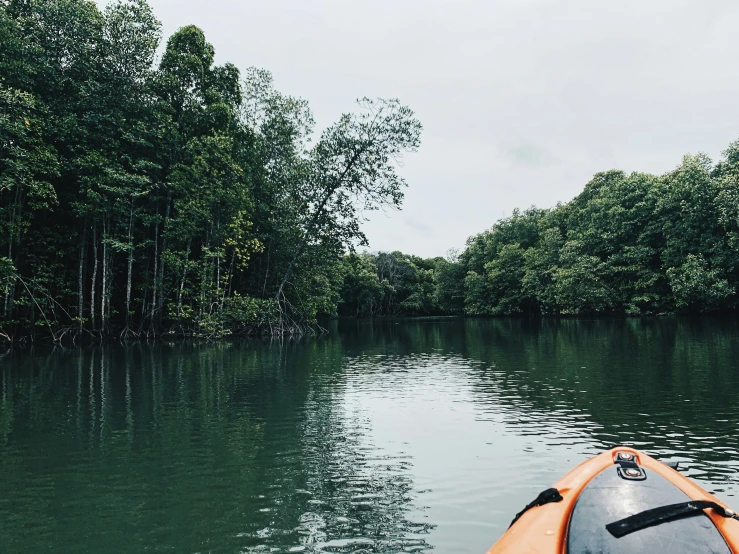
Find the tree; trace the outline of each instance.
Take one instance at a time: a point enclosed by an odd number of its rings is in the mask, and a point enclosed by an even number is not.
[[[721,272],[710,268],[703,255],[688,254],[685,261],[680,267],[667,269],[667,274],[674,297],[677,308],[695,311],[706,311],[729,305],[736,293],[735,289],[729,283],[726,279],[721,277]]]
[[[394,101],[364,101],[361,114],[345,115],[310,149],[313,121],[307,102],[275,91],[270,73],[248,68],[245,80],[233,64],[215,65],[215,50],[198,27],[188,24],[169,38],[158,65],[154,64],[161,28],[146,0],[116,0],[101,10],[89,0],[11,0],[0,3],[0,247],[5,335],[35,335],[39,318],[53,336],[156,335],[167,333],[213,337],[235,332],[282,332],[278,304],[303,329],[321,314],[334,315],[345,275],[344,252],[366,242],[359,226],[365,210],[399,206],[404,183],[394,170],[400,155],[417,147],[421,128],[411,111]]]
[[[464,305],[464,268],[459,261],[458,251],[452,249],[447,254],[446,258],[435,258],[434,278],[435,288],[434,294],[435,298],[435,304],[438,310],[444,313],[459,314],[463,313]]]
[[[347,246],[355,244],[366,245],[367,241],[359,226],[362,211],[376,210],[385,207],[399,207],[403,197],[402,189],[407,184],[396,172],[396,166],[403,153],[417,150],[420,143],[421,125],[411,110],[395,100],[370,100],[365,98],[359,102],[364,111],[359,114],[344,114],[338,122],[323,132],[320,140],[310,152],[301,169],[301,211],[303,215],[298,246],[287,267],[274,297],[276,301],[285,304],[284,290],[295,266],[309,244],[324,241],[335,240]]]
[[[559,266],[552,276],[552,285],[554,292],[554,297],[559,313],[566,314],[589,314],[606,311],[612,307],[613,299],[613,290],[608,286],[606,266],[598,257],[582,253],[582,244],[577,241],[568,241],[563,246],[560,252]]]
[[[490,304],[489,312],[494,315],[520,313],[528,303],[524,295],[522,287],[522,281],[525,272],[524,263],[525,259],[524,251],[518,243],[503,245],[497,257],[485,265],[486,272],[485,276],[489,284],[488,289],[490,296],[489,300]]]
[[[0,200],[0,243],[4,248],[6,264],[13,264],[17,250],[33,219],[42,211],[51,209],[57,202],[56,192],[49,180],[57,175],[58,165],[55,150],[44,142],[44,113],[30,93],[0,86]],[[8,270],[4,280],[4,293],[3,316],[8,317],[13,301],[14,278]]]
[[[559,269],[560,252],[564,242],[561,231],[558,227],[546,227],[546,222],[538,243],[525,251],[524,256],[524,274],[521,280],[522,291],[533,304],[531,311],[538,311],[544,314],[556,314],[558,309],[553,286],[553,276]]]
[[[349,253],[344,260],[346,268],[341,290],[341,302],[343,309],[347,315],[359,316],[364,315],[375,315],[379,307],[382,297],[383,288],[378,277],[377,270],[373,256],[366,254]]]

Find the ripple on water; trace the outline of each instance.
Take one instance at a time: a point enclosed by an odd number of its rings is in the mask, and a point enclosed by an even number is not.
[[[139,552],[146,549],[225,552],[483,552],[505,529],[514,513],[581,459],[617,444],[635,445],[663,459],[679,460],[686,474],[732,503],[739,488],[739,403],[739,343],[736,323],[681,321],[528,321],[500,319],[372,325],[315,340],[278,344],[115,346],[5,358],[0,373],[0,490],[12,493],[0,495],[0,551]]]

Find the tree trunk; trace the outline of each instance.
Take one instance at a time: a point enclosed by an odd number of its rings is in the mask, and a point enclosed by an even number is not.
[[[139,323],[138,331],[139,335],[142,331],[146,321],[146,304],[148,293],[148,289],[144,287],[142,296],[141,309],[141,315]]]
[[[178,307],[177,311],[178,315],[178,319],[182,317],[182,299],[187,271],[187,262],[188,262],[191,245],[191,239],[189,238],[187,242],[186,254],[183,266],[182,276],[178,296]]]
[[[292,272],[297,261],[302,254],[315,225],[326,204],[335,191],[335,188],[331,188],[324,197],[322,201],[311,220],[305,233],[301,240],[299,247],[296,253],[293,257],[285,273],[277,291],[274,297],[275,301],[279,301],[285,286]]]
[[[216,255],[216,274],[215,287],[216,295],[219,295],[220,287],[221,283],[220,282],[221,275],[220,260],[220,251],[219,249]]]
[[[4,318],[7,318],[11,305],[12,301],[12,294],[13,278],[10,274],[7,279],[6,288],[6,292],[4,302]],[[13,239],[12,228],[12,223],[11,225],[11,230],[9,238],[8,249],[8,259],[12,262],[12,243]]]
[[[103,232],[102,237],[103,247],[102,262],[101,285],[100,319],[101,331],[105,333],[106,323],[106,309],[105,311],[107,292],[107,244],[106,240],[107,232],[107,225],[104,217],[103,224]]]
[[[313,231],[314,227],[323,211],[327,202],[340,187],[349,171],[350,171],[363,151],[361,148],[355,152],[349,161],[334,185],[330,186],[312,218],[301,241],[299,248],[295,255],[292,259],[285,273],[274,298],[278,303],[283,292],[284,287],[290,276],[298,259],[302,254]]]
[[[162,235],[162,246],[160,254],[160,257],[165,254],[167,246],[167,231],[171,210],[171,192],[168,192]],[[160,324],[161,322],[161,316],[165,299],[163,292],[163,285],[165,277],[165,263],[164,258],[161,258],[159,266],[160,266],[160,278],[159,276],[160,293],[158,298],[157,311]]]
[[[133,212],[133,196],[131,202],[129,218],[128,239],[128,243],[129,253],[128,258],[127,277],[126,300],[126,321],[125,325],[127,330],[130,324],[130,305],[132,285],[132,272],[134,248],[132,240]]]
[[[92,329],[94,330],[96,318],[95,319],[96,305],[96,283],[98,268],[98,253],[97,234],[96,225],[93,225],[93,270],[91,282],[91,293],[90,316]]]
[[[78,283],[78,298],[77,313],[79,320],[79,331],[81,332],[83,328],[84,291],[84,265],[86,250],[86,232],[87,228],[85,221],[80,239],[79,252]]]
[[[157,297],[158,267],[159,249],[158,251],[159,239],[159,225],[158,221],[155,225],[154,255],[154,264],[152,288],[152,299],[150,315],[150,325],[153,330],[154,328],[154,319],[157,302]]]
[[[206,303],[206,289],[208,285],[208,255],[203,254],[203,263],[200,288],[201,286],[200,303],[200,307],[199,311],[201,321],[204,314],[204,307]],[[208,237],[206,237],[206,244],[204,249],[206,253],[209,250]]]
[[[219,296],[219,292],[221,284],[220,279],[221,274],[220,261],[220,247],[218,247],[216,251],[216,270],[215,291],[216,297]],[[217,224],[218,236],[220,236],[220,219]]]
[[[229,297],[230,299],[231,294],[233,279],[233,274],[235,262],[236,253],[236,249],[234,246],[232,249],[232,254],[228,272],[228,286],[224,293],[224,298]],[[223,306],[223,300],[222,303]]]
[[[263,284],[263,291],[262,295],[266,294],[266,287],[268,280],[270,265],[271,250],[272,238],[271,234],[270,236],[267,248],[267,254],[266,269]]]

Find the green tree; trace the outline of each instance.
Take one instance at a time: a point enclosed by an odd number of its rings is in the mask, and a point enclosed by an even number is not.
[[[382,298],[383,288],[380,282],[373,255],[350,253],[345,257],[346,271],[341,290],[341,295],[344,313],[355,316],[366,315],[375,315]]]
[[[344,114],[338,122],[323,132],[320,139],[300,168],[301,231],[298,237],[298,245],[275,293],[275,301],[283,303],[282,313],[286,312],[284,289],[298,261],[308,246],[316,243],[336,241],[343,245],[368,244],[360,228],[361,212],[376,210],[384,206],[398,207],[402,201],[405,182],[396,172],[397,161],[406,152],[414,151],[420,144],[421,125],[411,110],[395,100],[375,100],[364,99],[359,103],[363,111],[358,114]]]
[[[494,315],[502,314],[506,315],[522,312],[527,303],[523,290],[522,281],[525,271],[524,264],[525,258],[524,251],[518,243],[504,245],[500,250],[496,258],[485,265],[485,276],[489,284],[488,289],[490,307],[488,312]]]
[[[679,268],[668,268],[667,274],[677,308],[685,308],[696,311],[707,311],[725,306],[732,302],[736,292],[726,279],[722,278],[719,270],[711,269],[702,255],[688,254],[684,263]]]
[[[613,300],[613,292],[607,283],[607,267],[598,257],[582,253],[582,243],[575,241],[568,241],[563,246],[560,252],[559,266],[552,276],[552,286],[554,290],[554,297],[559,313],[566,314],[572,314],[595,313],[609,310],[612,306]]]
[[[56,154],[53,148],[44,142],[44,114],[30,93],[0,86],[0,241],[7,266],[11,267],[22,240],[33,220],[57,204],[56,192],[50,181],[58,172]],[[14,295],[15,280],[11,271],[6,271],[4,282],[4,297],[3,316],[9,317]]]
[[[524,256],[524,273],[521,279],[521,284],[523,292],[532,304],[532,311],[539,311],[545,314],[556,314],[558,309],[553,285],[553,275],[559,270],[559,263],[560,251],[564,243],[561,231],[558,227],[549,227],[542,230],[539,242],[525,251]]]
[[[450,314],[459,314],[463,313],[464,307],[464,268],[459,259],[458,252],[452,249],[447,254],[446,258],[435,258],[434,278],[435,290],[434,289],[435,303],[438,311]]]

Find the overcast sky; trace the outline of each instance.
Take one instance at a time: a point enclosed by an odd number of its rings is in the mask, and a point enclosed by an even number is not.
[[[401,172],[409,183],[402,211],[374,214],[364,228],[373,250],[399,250],[424,256],[443,255],[450,247],[463,248],[467,237],[484,230],[517,207],[548,207],[576,196],[594,173],[614,168],[659,173],[675,168],[685,153],[706,152],[716,160],[728,143],[739,138],[739,1],[735,0],[571,0],[150,0],[167,36],[185,24],[199,25],[215,48],[217,63],[232,62],[242,69],[253,65],[270,70],[280,91],[309,100],[319,130],[353,108],[357,97],[396,97],[416,111],[424,126],[421,150],[407,157]]]

